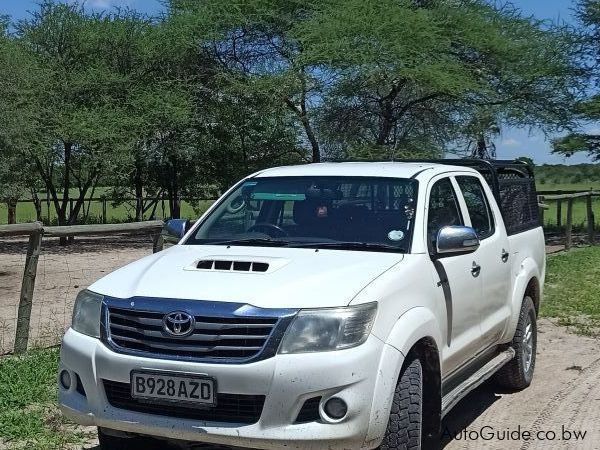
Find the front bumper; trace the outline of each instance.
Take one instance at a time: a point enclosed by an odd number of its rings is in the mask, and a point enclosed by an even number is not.
[[[377,399],[387,399],[387,392],[394,383],[382,382],[381,364],[396,365],[402,360],[400,353],[371,335],[365,344],[352,349],[328,353],[281,355],[248,364],[210,364],[145,358],[114,353],[98,340],[69,329],[63,339],[60,368],[70,370],[79,376],[86,395],[79,394],[73,385],[68,391],[59,386],[59,401],[63,413],[77,423],[102,427],[132,433],[143,434],[172,439],[265,449],[355,449],[375,447],[382,433],[381,420],[374,420],[380,425],[373,431],[373,416],[380,417],[388,406],[376,404]],[[103,386],[103,379],[129,384],[131,371],[141,369],[179,371],[206,375],[217,378],[219,393],[267,396],[259,422],[249,425],[183,419],[137,412],[116,408],[109,404]],[[338,424],[328,420],[321,410],[321,419],[315,422],[296,424],[296,418],[305,401],[316,396],[322,396],[321,406],[332,395],[344,399],[348,405],[348,414]]]

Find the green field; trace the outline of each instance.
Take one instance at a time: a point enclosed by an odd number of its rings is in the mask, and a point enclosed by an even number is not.
[[[135,202],[130,202],[115,206],[108,202],[107,207],[107,223],[116,223],[132,221],[135,214]],[[181,211],[181,218],[198,218],[213,202],[202,200],[195,206],[185,201],[182,202]],[[21,223],[28,222],[36,221],[36,213],[33,203],[29,202],[20,202],[17,207],[17,222]],[[102,223],[102,202],[95,201],[90,203],[89,213],[87,223]],[[56,220],[56,216],[53,204],[50,204],[49,214],[45,200],[42,205],[42,215],[45,223],[55,224]],[[156,219],[163,219],[169,217],[168,202],[164,201],[164,212],[160,202],[156,210]],[[0,224],[7,224],[8,216],[6,204],[0,204]],[[86,210],[88,205],[86,202]]]

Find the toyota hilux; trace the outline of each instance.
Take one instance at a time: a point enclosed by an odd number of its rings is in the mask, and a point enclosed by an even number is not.
[[[197,221],[170,220],[164,232],[178,243],[117,270],[78,293],[71,326],[63,337],[58,378],[59,402],[64,415],[80,424],[97,427],[101,449],[140,449],[148,437],[181,443],[188,442],[267,449],[426,449],[438,447],[441,420],[460,399],[489,378],[511,389],[524,389],[531,383],[536,359],[536,325],[545,273],[545,250],[532,169],[524,163],[509,161],[442,160],[428,161],[322,163],[273,168],[250,175],[232,187]]]

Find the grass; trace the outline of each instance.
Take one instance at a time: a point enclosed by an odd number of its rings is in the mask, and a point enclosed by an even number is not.
[[[547,274],[544,298],[541,311],[541,315],[558,319],[559,324],[573,327],[578,333],[596,336],[600,335],[600,282],[600,247],[595,246],[573,250],[567,253],[560,253],[549,257],[547,264]]]
[[[13,449],[44,450],[63,449],[78,443],[82,443],[90,436],[68,424],[57,409],[56,382],[59,352],[57,348],[32,351],[21,357],[12,356],[0,359],[0,448]]]

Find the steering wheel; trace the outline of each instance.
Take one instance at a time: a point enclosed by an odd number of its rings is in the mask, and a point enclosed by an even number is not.
[[[246,232],[265,232],[261,230],[268,230],[264,233],[272,237],[285,237],[289,234],[281,227],[277,225],[271,223],[265,222],[260,222],[262,223],[257,223],[250,227]],[[269,231],[273,231],[273,230],[277,231],[275,235],[270,234]]]

